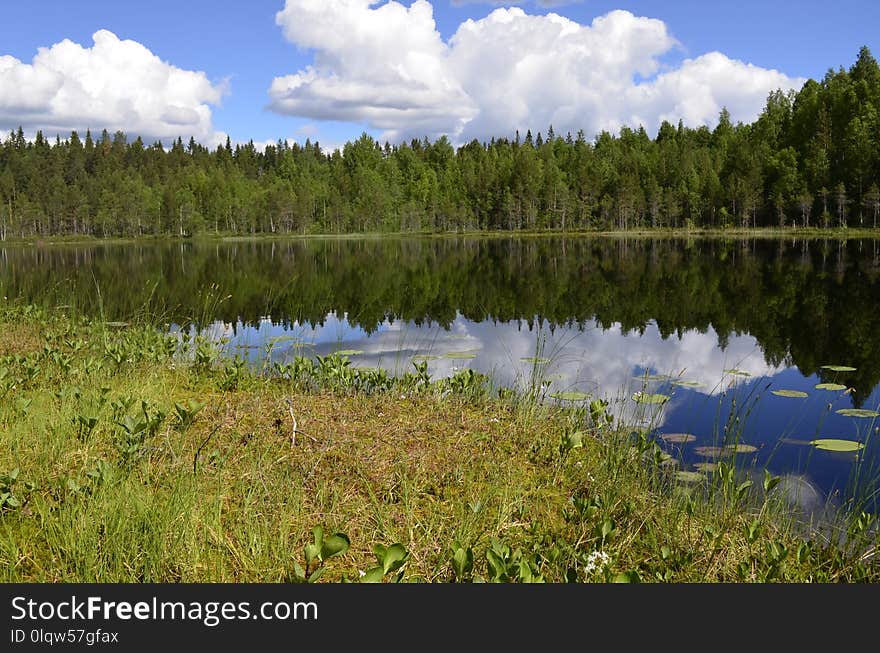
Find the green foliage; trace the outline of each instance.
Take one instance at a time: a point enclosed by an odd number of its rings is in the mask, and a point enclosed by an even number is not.
[[[30,142],[14,131],[0,145],[0,206],[4,207],[3,236],[139,236],[170,234],[183,239],[196,234],[284,234],[406,231],[510,230],[685,227],[810,226],[810,215],[819,215],[820,227],[876,225],[879,215],[877,114],[880,97],[878,66],[870,52],[861,51],[850,70],[832,70],[821,80],[809,80],[799,92],[771,92],[759,118],[751,124],[732,123],[725,109],[712,133],[705,126],[675,127],[664,120],[653,139],[644,128],[622,127],[616,136],[604,131],[591,141],[553,134],[513,140],[499,133],[489,143],[475,141],[455,149],[446,137],[382,146],[366,133],[329,155],[308,140],[302,145],[278,141],[259,150],[252,142],[235,146],[220,144],[213,150],[192,141],[187,148],[178,140],[169,148],[126,139],[122,132],[99,147],[85,147],[76,133],[51,145],[41,136]]]
[[[27,495],[35,488],[35,484],[29,481],[23,481],[19,478],[20,474],[20,469],[16,468],[8,472],[0,474],[0,515],[7,511],[20,509],[27,500]]]
[[[405,572],[403,568],[411,555],[401,543],[396,543],[389,546],[378,544],[373,547],[373,551],[379,564],[366,570],[360,578],[361,583],[375,583],[384,582],[387,576],[390,582],[398,583],[402,581]]]
[[[324,573],[326,561],[334,557],[344,555],[350,547],[350,541],[346,533],[337,532],[326,537],[322,526],[316,526],[312,529],[313,541],[304,546],[304,567],[297,562],[293,561],[293,575],[287,582],[316,583]]]

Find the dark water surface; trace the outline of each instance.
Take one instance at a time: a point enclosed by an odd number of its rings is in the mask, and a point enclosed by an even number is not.
[[[841,415],[843,409],[880,410],[880,241],[555,238],[337,239],[0,248],[0,289],[5,296],[70,307],[109,320],[126,320],[139,315],[159,316],[174,329],[202,330],[224,339],[227,352],[258,362],[268,354],[274,360],[346,350],[356,366],[380,366],[399,373],[412,369],[413,361],[426,360],[435,379],[468,367],[491,375],[494,384],[526,388],[537,381],[548,401],[555,392],[577,392],[608,400],[611,411],[658,434],[689,433],[697,440],[670,448],[686,469],[716,459],[706,447],[738,442],[757,449],[739,455],[741,462],[782,475],[803,506],[843,500],[859,485],[862,495],[875,479],[879,418]],[[828,452],[808,444],[819,438],[853,439],[866,445],[861,454]],[[668,395],[666,404],[646,405],[632,400],[636,392]],[[816,389],[819,383],[840,383],[846,390]],[[779,396],[778,390],[802,391],[807,397]],[[832,371],[826,365],[854,366],[855,371]]]

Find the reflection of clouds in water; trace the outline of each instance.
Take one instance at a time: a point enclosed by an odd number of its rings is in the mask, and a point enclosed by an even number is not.
[[[524,322],[471,322],[458,315],[448,330],[436,325],[417,325],[399,320],[383,322],[371,335],[331,312],[321,326],[294,323],[284,326],[263,318],[256,327],[217,322],[204,331],[213,338],[230,338],[229,348],[263,349],[267,343],[273,342],[272,359],[279,360],[303,353],[303,345],[309,345],[308,352],[324,355],[343,349],[362,350],[362,354],[352,356],[352,364],[362,367],[384,367],[398,374],[412,369],[412,357],[429,356],[428,369],[433,377],[441,378],[468,367],[490,374],[500,385],[527,388],[535,370],[557,391],[579,391],[608,399],[643,388],[637,376],[647,371],[701,384],[693,390],[710,395],[723,391],[722,380],[734,380],[723,371],[734,367],[755,377],[775,374],[780,368],[767,365],[755,338],[746,335],[730,337],[724,350],[719,347],[717,334],[710,328],[704,333],[693,331],[664,339],[654,323],[649,323],[643,332],[623,332],[618,324],[605,330],[590,322],[583,328],[558,326],[552,329],[539,325],[531,328]],[[461,352],[476,354],[475,358],[443,358]],[[545,363],[536,364],[522,359],[537,357],[550,359]]]

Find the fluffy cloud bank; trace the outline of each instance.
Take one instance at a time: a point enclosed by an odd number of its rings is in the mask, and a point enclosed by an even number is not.
[[[93,35],[94,47],[87,48],[66,39],[48,48],[40,48],[30,65],[10,56],[0,56],[0,125],[5,131],[21,126],[27,131],[41,129],[48,135],[68,133],[72,130],[120,130],[150,139],[170,140],[179,136],[185,139],[192,135],[199,141],[213,143],[226,136],[213,131],[211,105],[218,104],[225,90],[224,85],[211,83],[204,73],[184,70],[164,62],[138,42],[120,39],[110,31],[100,30]]]
[[[688,125],[713,124],[725,105],[735,120],[751,121],[759,114],[770,90],[798,88],[804,81],[726,57],[717,51],[686,60],[674,68],[664,68],[660,60],[679,45],[662,21],[633,15],[625,10],[613,11],[584,25],[557,14],[531,15],[517,7],[496,9],[483,19],[465,21],[447,42],[437,30],[430,2],[417,0],[408,6],[392,0],[380,5],[374,0],[289,0],[275,18],[288,41],[315,52],[314,65],[274,80],[269,91],[272,110],[282,114],[365,123],[392,140],[448,134],[456,141],[510,135],[516,130],[543,129],[552,124],[558,134],[581,129],[591,135],[604,129],[616,131],[623,125],[642,126],[654,133],[662,120],[684,120]]]

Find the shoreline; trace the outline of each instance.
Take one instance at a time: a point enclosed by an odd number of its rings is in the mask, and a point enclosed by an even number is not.
[[[743,240],[754,239],[784,239],[788,238],[818,240],[880,239],[880,228],[792,228],[764,227],[754,229],[729,228],[677,229],[667,228],[626,230],[530,231],[469,231],[447,232],[372,232],[333,234],[273,234],[269,233],[247,234],[220,234],[205,233],[182,237],[169,234],[125,237],[71,236],[57,236],[10,238],[0,242],[0,246],[111,245],[154,243],[219,242],[241,242],[319,240],[424,239],[485,238],[499,239],[510,238],[567,238],[662,239],[682,240],[695,239]]]
[[[372,369],[353,369],[344,357],[297,358],[274,369],[255,370],[218,357],[208,341],[194,340],[187,353],[179,351],[177,341],[148,326],[105,324],[33,307],[6,305],[1,310],[0,387],[7,400],[0,404],[0,482],[5,493],[0,533],[0,576],[7,582],[358,582],[362,572],[378,582],[878,582],[876,522],[857,514],[837,529],[803,528],[772,476],[745,482],[734,456],[710,474],[679,473],[665,452],[643,431],[632,431],[607,419],[600,403],[583,402],[564,408],[539,404],[527,396],[493,392],[485,377],[467,370],[447,379],[429,379],[425,367],[396,378]],[[391,573],[375,573],[377,545],[395,549],[403,563]],[[323,559],[308,552],[317,528],[336,543]]]

